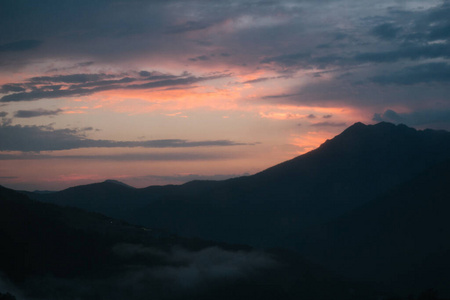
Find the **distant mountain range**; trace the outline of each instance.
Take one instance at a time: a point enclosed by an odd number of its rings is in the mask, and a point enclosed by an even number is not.
[[[450,133],[445,131],[426,130],[420,131],[408,127],[383,122],[375,125],[354,124],[339,135],[323,144],[317,149],[253,175],[221,181],[195,181],[177,186],[156,186],[138,189],[113,181],[75,187],[55,193],[24,193],[37,200],[82,208],[152,228],[162,228],[181,235],[231,243],[248,244],[259,247],[285,247],[297,250],[310,259],[350,279],[377,282],[405,292],[436,286],[450,294],[444,282],[450,282],[450,243],[446,237],[450,236]]]

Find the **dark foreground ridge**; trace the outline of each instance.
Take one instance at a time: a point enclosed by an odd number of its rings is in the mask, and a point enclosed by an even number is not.
[[[297,299],[304,297],[311,299],[347,299],[351,290],[356,290],[359,296],[366,296],[371,291],[362,285],[342,281],[320,268],[306,262],[297,254],[283,250],[261,251],[247,246],[233,245],[178,237],[162,231],[130,225],[98,214],[88,213],[81,210],[36,202],[19,193],[0,186],[0,270],[2,274],[0,281],[0,299],[114,299],[247,299],[255,297],[259,299]]]

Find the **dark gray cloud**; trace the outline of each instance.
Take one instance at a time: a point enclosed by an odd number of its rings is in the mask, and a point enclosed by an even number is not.
[[[421,127],[429,127],[431,126],[435,128],[446,129],[450,129],[450,109],[442,108],[444,109],[429,109],[414,111],[407,113],[398,113],[390,108],[383,113],[375,113],[372,120],[378,122],[383,121],[399,124],[400,123],[410,126]]]
[[[9,114],[7,112],[0,112],[0,117],[5,117]]]
[[[86,67],[94,65],[94,62],[92,61],[85,61],[87,62],[83,62],[77,63],[71,66],[56,68],[52,68],[47,71],[49,72],[56,72],[67,71],[77,69],[81,67]]]
[[[142,89],[157,88],[164,87],[183,86],[190,85],[198,82],[215,79],[227,76],[229,76],[225,74],[221,75],[216,75],[203,77],[189,76],[184,76],[179,78],[154,81],[144,83],[140,84],[136,84],[125,86],[126,89]]]
[[[397,62],[401,60],[417,60],[421,59],[444,58],[450,58],[450,45],[446,44],[432,44],[423,46],[409,45],[390,51],[367,52],[358,54],[352,58],[353,61],[361,63],[373,62],[374,63],[390,63]]]
[[[32,151],[36,152],[43,151],[62,150],[84,148],[115,148],[120,147],[133,148],[137,147],[150,148],[180,148],[197,147],[220,146],[228,146],[245,145],[247,144],[224,140],[188,141],[189,140],[173,139],[139,141],[124,141],[102,140],[93,140],[85,137],[85,130],[75,129],[55,129],[50,126],[25,126],[17,125],[13,126],[4,124],[0,126],[0,151]]]
[[[109,89],[105,88],[101,89],[99,87],[94,89],[83,89],[61,90],[54,90],[50,91],[46,90],[34,90],[29,92],[25,92],[17,93],[6,95],[0,98],[0,102],[6,102],[27,101],[31,101],[48,98],[49,99],[65,97],[71,97],[76,96],[89,95],[96,92]]]
[[[328,118],[332,118],[333,115],[329,114],[328,115],[324,115],[323,118],[328,119]]]
[[[286,66],[295,66],[293,65],[304,67],[306,68],[310,66],[311,54],[310,52],[299,52],[297,53],[285,54],[277,56],[265,58],[266,59],[261,60],[261,63],[265,64],[266,63],[275,63],[280,64]]]
[[[0,44],[0,52],[7,52],[12,51],[10,52],[20,51],[24,51],[36,48],[42,43],[42,41],[36,40],[22,40],[18,41],[4,44]]]
[[[369,79],[375,82],[381,84],[390,84],[411,85],[421,83],[444,82],[450,82],[450,64],[441,62],[436,62],[434,63],[428,63],[415,66],[407,67],[395,72],[387,74],[375,76]]]
[[[395,26],[389,23],[385,23],[376,26],[372,29],[372,33],[376,36],[382,39],[389,40],[396,38],[401,29],[401,28]]]
[[[22,84],[6,84],[1,86],[0,93],[4,93],[3,94],[11,92],[22,92],[26,91],[26,88],[23,87]]]
[[[14,117],[21,118],[30,118],[44,116],[54,116],[59,114],[64,111],[60,109],[54,110],[47,110],[41,109],[37,109],[35,110],[21,110],[17,111],[14,113]]]
[[[346,125],[346,123],[342,122],[317,122],[319,123],[314,123],[309,126],[318,127],[345,127]]]
[[[450,58],[450,44],[441,44],[422,45],[418,46],[414,44],[409,44],[400,46],[393,50],[385,51],[367,51],[349,56],[345,56],[341,54],[332,54],[321,56],[314,55],[308,52],[304,52],[289,54],[266,58],[260,61],[264,64],[275,63],[287,67],[292,67],[306,69],[318,68],[319,69],[325,69],[329,67],[341,67],[354,66],[359,64],[372,63],[394,63],[403,60],[409,60],[416,61],[422,59]]]
[[[202,56],[198,56],[193,58],[189,58],[189,60],[194,62],[199,61],[205,61],[210,60],[210,57],[205,55],[200,55]]]
[[[28,81],[21,83],[12,83],[3,85],[2,93],[15,92],[6,95],[0,98],[0,102],[32,101],[42,99],[51,99],[64,97],[83,96],[93,94],[97,92],[120,89],[147,89],[184,86],[185,87],[203,81],[229,76],[228,74],[219,74],[207,76],[193,76],[186,72],[178,76],[156,72],[140,71],[140,78],[129,77],[117,74],[84,74],[62,75],[32,77]],[[103,80],[106,78],[117,78],[119,79]],[[61,89],[63,85],[66,89]],[[43,87],[42,84],[48,84]]]
[[[450,49],[450,22],[448,16],[450,12],[450,4],[445,1],[423,8],[394,3],[385,10],[376,10],[372,13],[368,10],[359,10],[362,14],[358,22],[349,15],[351,26],[346,30],[329,28],[330,32],[327,38],[324,32],[317,31],[316,40],[312,39],[310,44],[305,43],[296,49],[287,46],[281,54],[265,56],[260,61],[265,67],[282,73],[316,69],[329,73],[333,77],[321,80],[323,76],[315,77],[301,88],[292,88],[283,94],[262,97],[273,102],[307,105],[331,105],[376,106],[391,103],[407,106],[414,106],[425,100],[429,103],[448,102],[448,92]],[[374,83],[392,86],[388,89],[380,90]],[[323,26],[330,25],[324,22]]]
[[[109,75],[102,73],[98,74],[79,74],[63,75],[45,76],[33,77],[29,79],[29,81],[36,84],[41,83],[85,83],[89,82],[98,81],[105,78],[112,78],[116,75]]]

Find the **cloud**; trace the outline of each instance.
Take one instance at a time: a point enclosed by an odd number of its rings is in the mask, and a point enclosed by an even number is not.
[[[314,123],[309,126],[318,127],[342,127],[346,126],[346,123],[342,122],[317,122],[319,123]]]
[[[131,298],[144,299],[193,299],[204,298],[204,292],[209,297],[215,288],[230,287],[240,287],[239,283],[249,279],[257,278],[261,272],[268,272],[279,267],[278,262],[270,255],[261,251],[233,251],[215,247],[204,248],[197,251],[178,246],[154,248],[137,244],[118,244],[112,247],[112,252],[120,261],[119,268],[115,268],[106,276],[99,278],[57,278],[50,276],[37,276],[28,280],[26,291],[28,295],[46,295],[50,298],[67,299],[85,299],[98,298],[98,294],[105,298],[115,300]]]
[[[402,70],[387,74],[375,76],[371,78],[372,81],[383,85],[390,84],[407,85],[411,85],[420,83],[443,82],[450,82],[450,64],[441,62],[431,63],[421,64],[416,66],[412,66],[404,68]]]
[[[37,109],[35,110],[21,110],[17,111],[14,113],[14,117],[21,118],[30,118],[44,116],[54,116],[59,114],[64,111],[60,109],[54,110],[47,110],[41,109]]]
[[[393,50],[385,51],[375,51],[377,52],[366,51],[350,56],[345,56],[341,54],[330,54],[321,56],[303,52],[283,55],[268,58],[261,60],[261,64],[275,63],[285,67],[290,67],[306,69],[325,69],[331,67],[346,67],[355,66],[367,63],[393,63],[405,60],[412,60],[444,58],[446,59],[450,58],[450,45],[437,43],[423,46],[417,46],[413,44],[399,47]]]
[[[9,114],[7,112],[0,112],[0,117],[5,117]]]
[[[434,127],[439,127],[442,129],[450,129],[450,109],[429,109],[414,111],[406,113],[398,113],[391,109],[387,109],[384,113],[375,113],[372,120],[378,122],[383,121],[395,123],[402,123],[409,126],[429,126],[434,125]]]
[[[273,99],[284,98],[288,98],[297,96],[301,95],[298,93],[294,93],[290,94],[285,94],[271,95],[267,95],[260,98],[264,99]]]
[[[3,84],[0,90],[0,93],[19,92],[23,92],[27,90],[20,84],[5,84],[4,86]]]
[[[397,27],[390,23],[384,23],[374,27],[372,30],[372,34],[382,39],[389,40],[395,39],[398,33],[402,30],[398,27]]]
[[[179,25],[174,25],[167,28],[166,33],[175,34],[183,33],[188,32],[201,30],[206,29],[212,25],[211,23],[205,22],[192,21],[188,21],[184,23]]]
[[[43,76],[29,78],[26,82],[5,84],[2,88],[2,93],[15,92],[1,97],[0,102],[32,101],[42,99],[51,99],[65,97],[84,96],[103,91],[123,89],[148,89],[177,87],[181,86],[185,87],[200,82],[230,76],[227,74],[218,74],[206,76],[194,76],[186,72],[178,76],[169,74],[164,74],[157,72],[139,71],[140,78],[129,77],[119,74],[106,74],[102,73],[96,74],[79,74],[65,75]],[[103,80],[109,78],[118,78],[116,79]],[[43,87],[42,84],[48,84]]]
[[[442,58],[450,58],[450,45],[446,44],[433,44],[422,46],[410,45],[393,50],[389,51],[375,52],[367,52],[358,54],[353,57],[352,61],[360,63],[365,63],[369,62],[378,63],[390,63],[397,62],[401,60],[417,60],[421,59]]]
[[[211,247],[196,252],[192,252],[181,248],[176,248],[172,250],[170,260],[184,264],[180,267],[165,266],[151,273],[155,276],[168,281],[182,288],[190,288],[210,282],[218,282],[238,278],[246,277],[259,269],[271,268],[277,263],[266,254],[261,252],[227,251],[217,247]]]
[[[378,122],[386,121],[389,122],[395,123],[399,123],[403,121],[403,118],[398,114],[394,111],[389,109],[384,112],[385,113],[379,114],[380,113],[375,113],[372,120]]]
[[[252,251],[231,251],[216,247],[205,248],[199,251],[192,251],[179,247],[173,247],[170,251],[166,252],[149,247],[133,244],[121,244],[115,246],[113,250],[117,255],[128,258],[135,256],[143,257],[148,256],[163,259],[167,262],[164,266],[152,268],[143,266],[135,269],[129,278],[139,279],[147,277],[160,279],[166,285],[178,289],[189,289],[202,287],[206,284],[224,284],[229,280],[233,280],[247,277],[262,269],[273,268],[277,266],[277,262],[264,252]]]
[[[3,44],[0,45],[0,52],[7,52],[24,51],[36,48],[42,43],[42,41],[36,40],[20,40],[20,41]]]
[[[197,61],[205,61],[210,60],[210,57],[205,55],[200,55],[202,56],[198,56],[193,58],[189,58],[189,60],[194,62]]]
[[[278,263],[267,253],[260,251],[233,251],[215,247],[204,248],[197,251],[190,250],[177,246],[163,250],[136,244],[118,244],[113,247],[112,251],[116,257],[120,258],[122,268],[102,278],[77,279],[73,278],[67,279],[44,276],[30,280],[28,294],[58,295],[58,299],[79,299],[94,298],[101,294],[104,298],[115,300],[130,298],[147,299],[197,299],[203,296],[204,291],[209,296],[212,289],[229,285],[233,289],[242,280],[255,278],[261,272],[265,272],[278,268]]]
[[[191,141],[179,139],[148,140],[146,141],[124,141],[102,140],[95,140],[86,138],[83,130],[75,129],[55,129],[50,126],[25,126],[17,125],[13,126],[4,124],[0,126],[0,139],[2,142],[0,145],[0,151],[35,151],[33,152],[87,148],[116,148],[120,147],[133,148],[139,147],[148,148],[180,148],[199,147],[222,146],[226,146],[249,145],[244,143],[239,143],[228,140],[219,140]]]
[[[300,66],[309,67],[310,63],[309,62],[311,58],[311,53],[307,52],[297,52],[299,53],[285,54],[281,55],[272,57],[269,57],[262,60],[261,61],[262,64],[272,63],[276,62],[275,63],[287,66],[291,66],[296,65]]]
[[[98,74],[77,74],[65,75],[43,76],[33,77],[29,79],[29,81],[36,84],[41,83],[84,83],[88,82],[97,81],[106,78],[112,78],[116,75],[109,75],[102,73]]]
[[[332,118],[333,115],[329,114],[327,115],[325,115],[321,118],[329,119],[327,118]]]
[[[278,78],[276,77],[261,77],[263,78],[258,78],[250,80],[248,80],[241,83],[245,84],[252,83],[256,83],[263,82],[268,80]]]
[[[94,62],[92,61],[85,61],[87,62],[83,62],[77,63],[73,65],[65,67],[56,68],[52,68],[47,71],[49,72],[54,72],[67,71],[71,70],[90,66],[94,65]]]
[[[123,161],[196,161],[229,159],[233,157],[232,155],[225,153],[201,153],[197,151],[193,152],[185,152],[147,153],[130,153],[111,155],[106,154],[92,155],[56,155],[33,153],[28,152],[17,154],[4,154],[0,153],[0,160],[79,160],[112,161],[118,162]],[[218,180],[222,176],[225,178],[227,175],[215,175],[211,177],[198,175],[195,179],[195,175],[189,176],[164,176],[148,175],[150,176],[136,177],[136,180],[149,178],[173,180],[180,180],[181,183],[184,178],[192,178],[192,180],[198,179],[213,180]],[[234,176],[231,175],[227,179]]]

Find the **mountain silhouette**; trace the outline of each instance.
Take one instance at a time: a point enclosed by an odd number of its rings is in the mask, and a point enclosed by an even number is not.
[[[310,229],[304,236],[295,236],[302,253],[308,257],[327,266],[338,273],[354,279],[390,283],[394,282],[406,291],[421,290],[431,287],[437,288],[443,293],[450,296],[450,288],[448,284],[450,277],[450,201],[450,159],[428,169],[409,181],[393,188],[383,195],[359,208],[355,209],[332,221]]]
[[[50,194],[27,194],[34,199],[87,209],[149,227],[164,228],[185,236],[196,236],[207,239],[260,246],[274,246],[297,247],[293,234],[299,234],[308,228],[334,219],[380,196],[396,185],[410,180],[429,167],[450,158],[450,133],[445,131],[427,130],[420,131],[406,126],[382,122],[374,125],[354,124],[337,136],[312,151],[253,175],[221,181],[193,181],[183,185],[155,186],[142,189],[136,189],[107,181],[102,183],[76,187]]]

